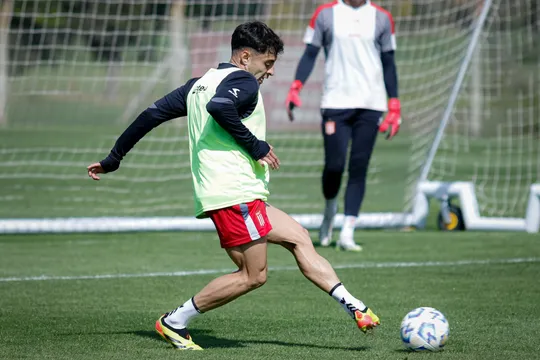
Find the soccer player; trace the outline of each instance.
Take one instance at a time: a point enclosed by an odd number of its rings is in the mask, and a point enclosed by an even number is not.
[[[301,105],[300,92],[313,69],[319,51],[323,47],[326,58],[324,87],[321,104],[322,126],[325,153],[322,180],[323,194],[326,200],[324,215],[319,234],[321,245],[327,246],[331,244],[332,229],[337,208],[337,198],[344,170],[349,142],[351,146],[348,169],[349,177],[345,196],[344,221],[337,248],[352,251],[362,251],[361,246],[355,243],[353,235],[357,218],[365,194],[367,170],[378,132],[388,132],[388,140],[398,133],[401,121],[400,101],[398,97],[398,85],[394,54],[396,48],[394,24],[391,14],[367,0],[338,0],[319,7],[314,14],[304,36],[306,47],[300,61],[286,101],[286,105],[290,120],[293,121],[293,109]],[[383,113],[387,111],[386,118],[381,122]]]
[[[156,323],[156,331],[176,349],[201,350],[200,346],[194,343],[186,327],[191,320],[198,316],[223,305],[263,285],[267,277],[267,243],[279,244],[289,250],[295,258],[301,272],[320,289],[330,294],[364,332],[380,324],[379,318],[359,300],[348,292],[329,263],[315,251],[307,230],[282,211],[267,204],[269,169],[279,169],[280,162],[273,149],[265,140],[266,132],[265,110],[259,87],[266,79],[274,74],[274,66],[278,56],[283,50],[283,42],[268,26],[260,22],[250,22],[238,26],[232,35],[231,43],[232,51],[230,62],[211,69],[201,77],[193,79],[154,103],[141,113],[118,139],[109,155],[103,161],[87,166],[88,176],[98,181],[101,174],[118,170],[121,161],[135,144],[153,128],[170,119],[187,116],[191,167],[197,218],[211,217],[219,236],[221,245],[239,270],[216,278],[182,305],[160,317]]]

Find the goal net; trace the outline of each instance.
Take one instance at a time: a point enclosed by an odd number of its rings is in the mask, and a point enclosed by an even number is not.
[[[429,178],[435,180],[453,181],[473,181],[480,212],[485,216],[524,218],[529,200],[529,190],[532,184],[540,182],[540,54],[538,50],[540,30],[540,5],[534,0],[494,1],[488,22],[474,53],[466,79],[449,125],[439,148]]]
[[[256,19],[267,22],[283,37],[286,47],[276,66],[276,75],[262,87],[269,127],[268,138],[282,161],[282,169],[271,174],[271,203],[292,214],[302,214],[306,227],[316,227],[324,202],[320,189],[323,154],[319,106],[325,57],[321,56],[302,93],[303,104],[294,123],[288,121],[283,104],[304,47],[301,37],[316,7],[324,2],[309,0],[131,0],[62,1],[42,0],[3,0],[0,23],[0,215],[0,231],[109,231],[178,228],[194,229],[211,228],[207,222],[193,219],[192,190],[185,119],[175,119],[151,131],[124,160],[119,171],[105,175],[99,183],[86,177],[86,165],[105,158],[119,135],[140,112],[169,91],[230,57],[230,35],[237,24]],[[482,212],[504,216],[523,216],[530,184],[538,181],[540,170],[539,110],[540,79],[538,6],[534,0],[494,1],[450,121],[429,173],[429,180],[474,181]],[[402,133],[391,142],[379,137],[369,171],[368,188],[361,214],[373,214],[369,227],[406,225],[405,216],[412,208],[419,175],[444,112],[471,39],[483,1],[469,0],[384,0],[376,3],[391,11],[396,22],[398,45],[397,57],[404,122]],[[59,228],[51,218],[68,219]],[[132,222],[119,224],[128,217]]]

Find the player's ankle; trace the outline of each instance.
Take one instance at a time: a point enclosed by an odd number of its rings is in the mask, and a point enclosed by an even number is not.
[[[334,217],[337,211],[337,197],[332,199],[327,199],[326,202],[325,209],[324,213],[325,217]]]
[[[361,301],[351,295],[342,283],[338,283],[331,289],[329,293],[342,307],[354,320],[355,312],[358,310],[363,311],[361,312],[367,311],[367,306]]]
[[[167,327],[171,328],[175,330],[178,330],[186,328],[186,326],[185,324],[181,322],[175,321],[165,316],[163,319],[163,321]]]
[[[174,310],[168,313],[163,319],[166,324],[175,329],[180,329],[185,328],[192,319],[197,316],[201,314],[200,310],[196,307],[193,297],[187,301],[181,306]]]

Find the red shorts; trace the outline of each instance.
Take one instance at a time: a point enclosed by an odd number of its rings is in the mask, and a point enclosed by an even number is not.
[[[265,202],[261,200],[256,200],[252,202],[236,205],[226,208],[209,211],[207,213],[215,225],[219,236],[222,248],[229,248],[242,245],[261,238],[267,235],[272,228],[267,215]]]

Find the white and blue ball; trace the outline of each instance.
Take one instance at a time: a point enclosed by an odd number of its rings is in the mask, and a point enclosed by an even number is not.
[[[442,350],[448,339],[449,333],[449,325],[447,320],[441,312],[431,307],[419,307],[409,312],[404,318],[401,324],[401,338],[405,346],[409,349],[416,351],[432,351],[434,352]]]

